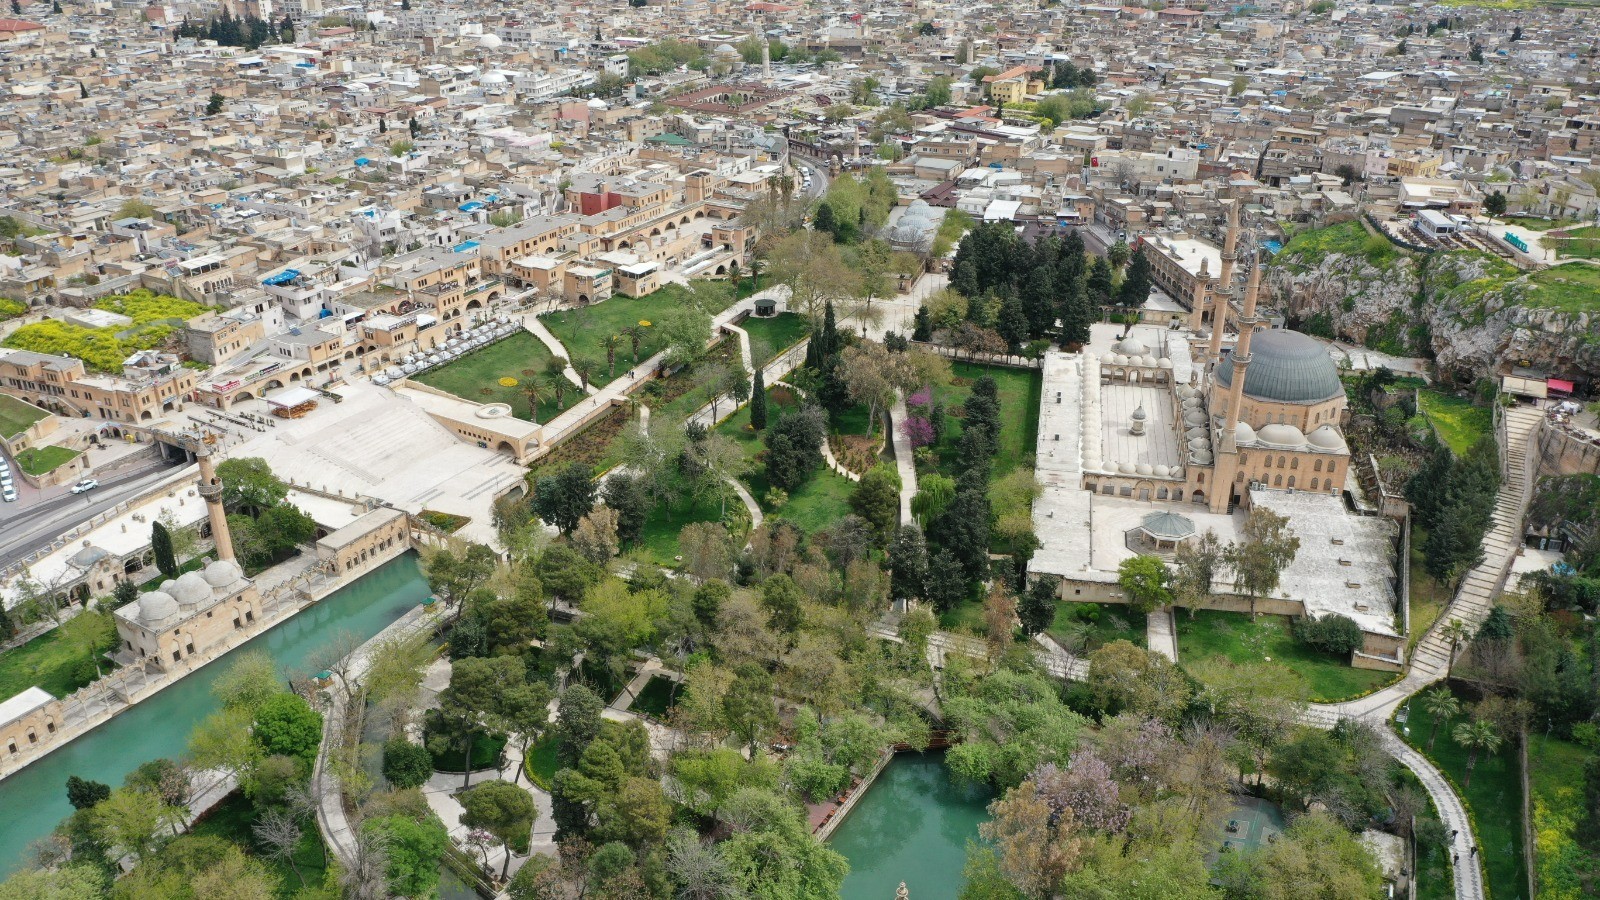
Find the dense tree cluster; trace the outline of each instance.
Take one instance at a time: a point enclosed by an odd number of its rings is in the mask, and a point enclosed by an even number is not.
[[[1492,515],[1500,481],[1498,451],[1493,437],[1485,437],[1472,447],[1465,456],[1457,458],[1443,443],[1431,438],[1431,454],[1405,487],[1406,496],[1412,505],[1413,522],[1429,532],[1422,546],[1426,572],[1437,581],[1453,587],[1457,579],[1483,559],[1482,538],[1492,524]]]
[[[287,17],[281,22],[273,23],[251,15],[236,19],[225,6],[219,15],[202,24],[191,22],[186,16],[175,31],[176,37],[215,41],[220,46],[240,47],[253,50],[263,45],[293,39],[294,33],[293,24]]]

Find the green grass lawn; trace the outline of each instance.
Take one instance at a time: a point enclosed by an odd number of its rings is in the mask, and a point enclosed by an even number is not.
[[[669,678],[657,676],[651,678],[631,704],[630,710],[650,716],[655,719],[664,721],[672,708],[679,685]]]
[[[294,874],[297,868],[307,885],[319,885],[324,881],[327,858],[322,850],[320,834],[314,821],[302,822],[303,832],[293,854],[294,867],[285,859],[269,857],[261,853],[255,844],[252,826],[259,820],[254,805],[236,790],[211,810],[189,830],[192,834],[219,838],[239,846],[255,857],[277,876],[278,884],[276,895],[280,900],[288,900],[301,890],[300,878]]]
[[[720,371],[730,370],[742,364],[738,342],[726,337],[707,351],[705,356],[686,369],[681,369],[666,380],[651,383],[659,385],[660,396],[653,396],[648,392],[641,395],[642,401],[651,408],[652,420],[680,423],[707,403],[716,395]],[[717,411],[723,416],[733,405],[729,403]]]
[[[45,446],[43,447],[29,447],[16,454],[16,461],[24,473],[37,476],[46,474],[70,462],[80,455],[80,451],[58,446]]]
[[[1543,244],[1554,248],[1559,256],[1565,258],[1600,259],[1600,227],[1590,226],[1568,230],[1564,238],[1548,236],[1543,239]]]
[[[1453,597],[1447,585],[1438,584],[1427,574],[1423,566],[1424,559],[1420,548],[1426,540],[1426,530],[1413,524],[1410,544],[1411,553],[1409,577],[1410,587],[1410,634],[1408,638],[1408,653],[1413,650],[1421,637],[1434,623]]]
[[[1600,268],[1581,263],[1569,263],[1536,271],[1528,276],[1528,283],[1532,286],[1525,304],[1531,307],[1551,308],[1570,313],[1592,313],[1600,309]]]
[[[0,436],[10,438],[20,433],[35,422],[46,417],[50,413],[9,395],[0,394]]]
[[[639,348],[637,363],[641,363],[665,347],[657,325],[665,312],[685,302],[688,290],[678,283],[668,283],[658,290],[640,299],[617,295],[587,307],[556,312],[541,317],[541,321],[564,345],[573,361],[587,361],[593,368],[591,379],[603,383],[608,380],[607,354],[601,343],[607,336],[623,334],[624,329],[635,326],[642,328],[644,335]],[[631,342],[625,334],[615,356],[617,374],[622,374],[635,364]]]
[[[812,533],[851,513],[848,500],[855,484],[826,468],[821,469],[803,485],[790,493],[787,501],[780,507],[773,507],[767,501],[767,493],[770,487],[757,456],[764,450],[760,435],[749,429],[749,408],[748,403],[718,426],[718,431],[734,439],[744,452],[752,468],[743,481],[768,518],[788,521],[807,533]],[[783,411],[796,401],[786,388],[768,388],[768,421],[773,423]]]
[[[1420,390],[1418,394],[1420,410],[1432,425],[1436,434],[1457,456],[1463,456],[1480,439],[1491,434],[1493,430],[1492,412],[1489,408],[1475,406],[1471,400],[1432,390]]]
[[[1146,623],[1124,606],[1111,604],[1058,602],[1054,618],[1047,632],[1069,650],[1081,654],[1089,653],[1115,640],[1127,640],[1138,646],[1146,646]]]
[[[213,549],[203,554],[193,557],[179,566],[179,575],[189,572],[198,570],[216,558],[216,551]],[[149,576],[149,580],[139,585],[139,591],[144,594],[157,590],[166,579],[156,568],[152,567],[141,571]]]
[[[713,522],[722,521],[722,506],[708,499],[704,501],[691,497],[667,510],[667,504],[658,505],[646,519],[637,546],[645,550],[656,565],[674,569],[678,564],[675,558],[680,553],[679,534],[686,525],[696,522]],[[743,506],[737,498],[729,498],[729,511],[733,512],[733,506]]]
[[[987,633],[987,625],[984,619],[983,603],[981,599],[967,598],[950,609],[938,613],[940,630],[982,636]]]
[[[1528,755],[1531,802],[1534,818],[1535,860],[1542,897],[1593,896],[1600,879],[1600,861],[1585,854],[1574,841],[1574,833],[1584,814],[1584,763],[1588,754],[1582,747],[1572,742],[1540,734],[1530,734]]]
[[[1504,216],[1501,221],[1535,231],[1541,231],[1577,224],[1578,220],[1572,219],[1553,219],[1523,216]]]
[[[739,324],[749,335],[753,365],[758,368],[762,367],[780,353],[807,337],[810,332],[810,324],[806,317],[795,313],[786,312],[772,317],[762,318],[751,315]]]
[[[552,783],[554,775],[560,768],[558,753],[558,742],[553,732],[548,732],[528,748],[524,761],[524,770],[533,782],[548,791]]]
[[[545,366],[552,357],[548,349],[531,333],[520,331],[501,341],[413,378],[417,382],[474,402],[485,403],[503,402],[510,405],[516,418],[530,420],[529,402],[524,385],[531,377],[542,389],[538,412],[538,422],[547,422],[564,411],[546,387]],[[577,402],[582,393],[577,385],[571,385],[565,396],[567,408]],[[502,378],[514,379],[518,384],[509,387],[499,383]]]
[[[1474,818],[1481,853],[1486,863],[1490,896],[1504,898],[1526,896],[1526,880],[1523,862],[1521,810],[1522,797],[1514,747],[1507,741],[1496,755],[1488,756],[1480,753],[1470,784],[1463,792]],[[1468,751],[1454,742],[1449,733],[1455,724],[1467,720],[1459,715],[1451,722],[1441,726],[1430,756],[1452,778],[1459,790],[1465,781]],[[1414,699],[1406,704],[1408,719],[1403,733],[1412,745],[1425,751],[1432,722],[1421,702]],[[1464,705],[1469,698],[1460,697]]]
[[[0,655],[0,699],[8,699],[31,687],[37,686],[57,697],[65,697],[94,679],[95,673],[89,655],[66,640],[58,627]],[[112,639],[98,649],[102,652],[116,646],[114,632]],[[110,664],[104,661],[101,668],[109,668]]]
[[[986,366],[972,363],[957,362],[952,365],[953,378],[960,383],[936,386],[933,392],[935,402],[944,404],[947,411],[962,405],[971,394],[971,383],[987,374],[996,381],[1000,405],[1001,429],[992,474],[997,478],[1006,474],[1032,457],[1036,449],[1042,377],[1038,371]],[[962,431],[960,420],[952,415],[947,417],[944,437],[934,448],[940,457],[939,469],[942,474],[957,475],[956,445]]]
[[[1315,701],[1339,700],[1366,693],[1394,681],[1397,676],[1393,673],[1352,668],[1342,660],[1314,650],[1296,640],[1291,633],[1289,617],[1261,614],[1253,622],[1248,614],[1200,609],[1193,618],[1183,610],[1176,615],[1180,664],[1191,667],[1210,658],[1222,657],[1237,663],[1276,662],[1286,666],[1301,678],[1304,698]]]

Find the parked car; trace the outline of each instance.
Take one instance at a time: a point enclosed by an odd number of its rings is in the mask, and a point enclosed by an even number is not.
[[[18,496],[14,488],[10,486],[6,486],[0,489],[0,498],[7,502],[15,502]]]
[[[71,492],[75,494],[85,493],[100,486],[98,480],[91,478],[84,478],[72,486]]]

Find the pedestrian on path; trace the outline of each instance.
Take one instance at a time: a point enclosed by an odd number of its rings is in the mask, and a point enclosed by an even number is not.
[[[1454,853],[1452,857],[1452,861],[1453,865],[1460,863],[1459,862],[1459,853]]]
[[[1478,853],[1480,848],[1476,845],[1473,845],[1471,852],[1471,857],[1475,858]]]

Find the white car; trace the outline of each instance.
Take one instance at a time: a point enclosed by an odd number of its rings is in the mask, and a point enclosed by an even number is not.
[[[0,498],[7,502],[15,502],[18,496],[14,488],[10,486],[6,486],[0,489]]]
[[[85,478],[72,486],[71,491],[74,495],[88,492],[99,487],[99,482],[92,478]]]

